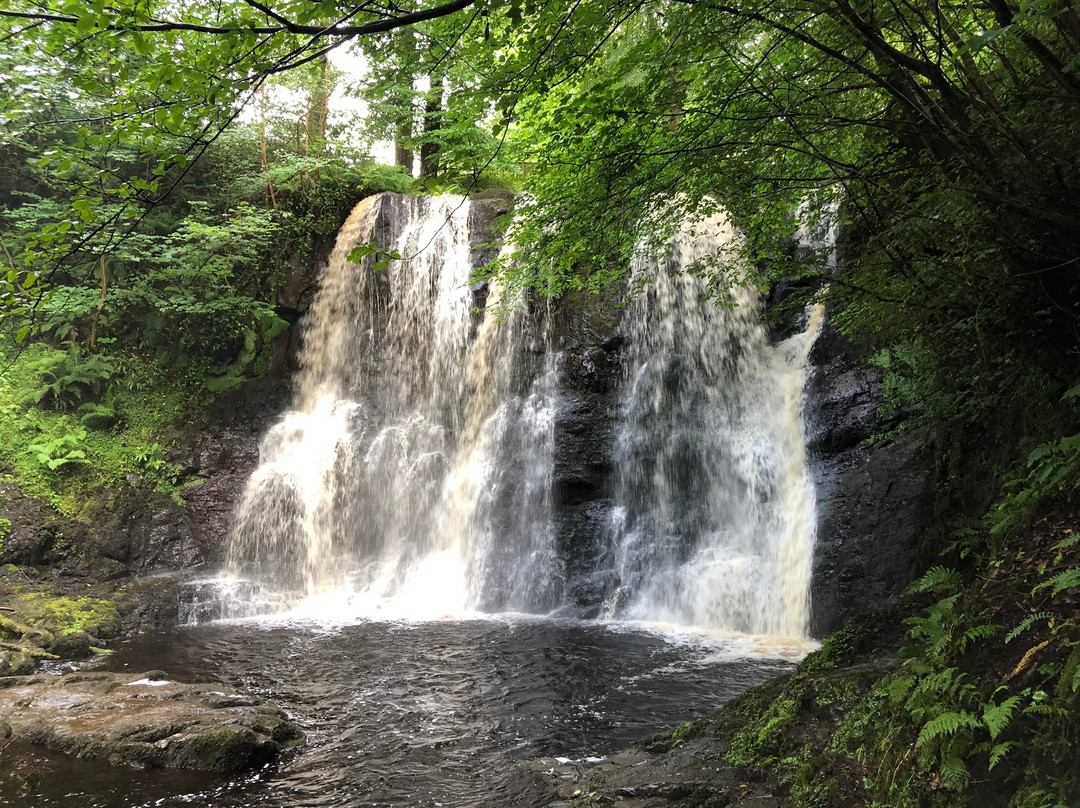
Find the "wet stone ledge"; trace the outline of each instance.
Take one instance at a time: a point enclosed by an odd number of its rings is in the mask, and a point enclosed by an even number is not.
[[[80,672],[57,675],[18,676],[0,679],[0,737],[15,735],[23,742],[41,745],[58,752],[135,767],[190,769],[217,772],[234,772],[272,763],[285,750],[303,743],[304,735],[279,708],[216,683],[185,684],[171,681],[160,671],[141,674],[133,673]]]

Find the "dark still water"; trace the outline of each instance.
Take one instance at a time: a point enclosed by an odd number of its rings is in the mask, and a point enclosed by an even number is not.
[[[420,622],[366,622],[330,628],[312,623],[249,622],[213,624],[138,637],[123,643],[105,665],[112,670],[164,669],[177,681],[220,681],[257,694],[283,707],[307,734],[307,745],[274,767],[240,777],[118,768],[13,746],[3,753],[0,805],[79,808],[175,806],[514,806],[543,805],[546,797],[531,790],[515,761],[543,755],[600,756],[721,704],[753,684],[788,670],[791,663],[763,657],[728,641],[655,633],[628,625],[516,618]]]

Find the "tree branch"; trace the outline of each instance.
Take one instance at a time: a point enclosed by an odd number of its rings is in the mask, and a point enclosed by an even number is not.
[[[394,17],[389,17],[360,25],[325,26],[297,24],[271,13],[272,18],[279,20],[280,24],[275,26],[216,26],[170,21],[156,23],[114,24],[106,26],[103,30],[126,32],[153,33],[186,31],[211,35],[230,35],[240,33],[271,35],[283,33],[325,37],[355,37],[384,32],[453,14],[475,4],[476,0],[452,0],[444,4]],[[50,22],[71,25],[77,25],[81,18],[77,16],[39,12],[21,12],[0,9],[0,17],[19,19],[35,22]]]

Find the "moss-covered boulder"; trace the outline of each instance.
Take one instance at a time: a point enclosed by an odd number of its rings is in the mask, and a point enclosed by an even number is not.
[[[22,676],[33,672],[36,665],[36,658],[26,651],[19,649],[0,650],[0,677],[7,676]]]
[[[160,671],[149,674],[124,674],[95,672],[13,677],[0,680],[0,723],[6,724],[25,741],[68,754],[107,761],[112,764],[141,767],[193,769],[220,772],[240,771],[272,762],[286,749],[302,743],[304,735],[280,709],[219,684],[186,684],[170,681]]]
[[[92,636],[83,631],[70,631],[55,638],[49,648],[49,652],[63,659],[84,659],[91,655],[95,641]]]

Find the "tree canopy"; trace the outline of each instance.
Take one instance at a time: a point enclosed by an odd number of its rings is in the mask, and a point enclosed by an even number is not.
[[[747,263],[777,275],[824,270],[790,248],[793,211],[840,211],[847,262],[844,273],[830,272],[831,293],[852,333],[872,331],[905,351],[892,365],[922,361],[926,344],[971,345],[931,374],[953,365],[974,370],[935,388],[952,390],[938,408],[961,407],[979,385],[1008,382],[1000,362],[1018,340],[1055,352],[1076,342],[1075,256],[1080,248],[1077,159],[1080,148],[1080,18],[1070,0],[826,2],[822,0],[563,0],[501,4],[472,0],[439,3],[257,2],[90,4],[57,1],[10,3],[0,16],[0,69],[7,91],[0,104],[1,148],[31,154],[42,172],[70,193],[70,212],[40,227],[9,263],[6,311],[34,304],[33,284],[73,259],[106,252],[174,188],[270,77],[323,64],[329,50],[351,42],[372,66],[358,90],[370,104],[369,134],[398,140],[403,161],[416,150],[425,174],[458,177],[466,189],[491,166],[524,168],[531,204],[520,207],[514,237],[529,245],[527,266],[499,267],[509,281],[546,290],[593,289],[625,275],[632,250],[662,243],[681,217],[724,206],[746,234]],[[424,76],[432,89],[417,90],[413,80]]]

